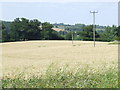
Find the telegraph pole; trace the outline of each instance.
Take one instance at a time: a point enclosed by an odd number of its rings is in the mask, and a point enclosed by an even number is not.
[[[74,35],[73,34],[73,30],[72,32],[72,45],[73,43]]]
[[[95,23],[95,14],[99,12],[93,11],[91,11],[89,12],[93,14],[93,36],[94,46],[95,48],[95,30],[96,32]]]

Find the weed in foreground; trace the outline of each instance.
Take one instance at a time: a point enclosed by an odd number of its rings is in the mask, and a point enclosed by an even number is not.
[[[112,66],[105,70],[100,72],[100,71],[93,68],[91,68],[88,66],[87,66],[83,68],[77,68],[74,70],[70,70],[68,65],[67,65],[63,67],[57,67],[56,65],[52,64],[51,64],[46,71],[47,72],[43,74],[38,76],[33,75],[33,76],[26,79],[25,77],[25,73],[19,74],[17,75],[13,78],[9,78],[9,76],[4,76],[2,80],[3,85],[3,88],[118,88],[118,77],[117,68]]]

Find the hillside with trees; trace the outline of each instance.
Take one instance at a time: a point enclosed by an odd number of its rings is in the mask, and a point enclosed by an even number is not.
[[[56,24],[58,23],[52,24],[51,24],[47,22],[43,22],[43,23],[36,19],[31,20],[24,18],[17,18],[13,20],[15,21],[10,22],[2,21],[1,22],[2,27],[0,31],[2,31],[2,41],[0,42],[11,42],[18,41],[35,40],[71,40],[73,38],[74,40],[78,40],[91,41],[93,40],[93,25],[78,24],[72,25],[62,23]],[[114,26],[102,26],[96,25],[96,40],[99,41],[109,41],[120,40],[119,33],[120,29],[120,25],[119,27],[112,25]],[[60,31],[55,31],[54,29],[58,30]]]

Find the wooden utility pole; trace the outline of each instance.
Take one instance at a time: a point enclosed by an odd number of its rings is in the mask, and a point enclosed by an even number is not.
[[[99,12],[91,11],[89,12],[93,14],[93,36],[94,46],[95,48],[95,30],[96,32],[95,23],[95,14]]]

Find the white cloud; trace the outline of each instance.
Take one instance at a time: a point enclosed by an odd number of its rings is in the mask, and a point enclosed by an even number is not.
[[[0,0],[0,2],[53,2],[62,3],[75,2],[116,2],[120,1],[120,0]]]

